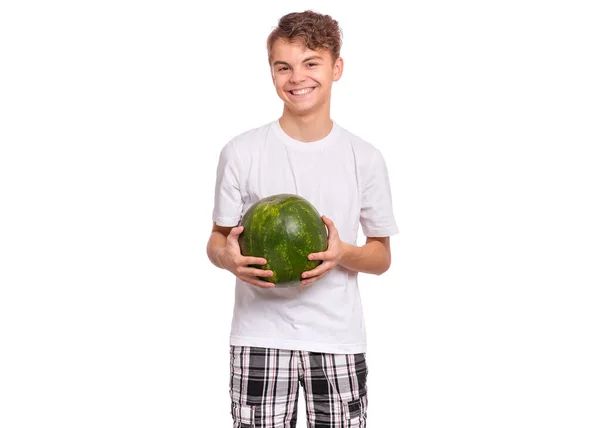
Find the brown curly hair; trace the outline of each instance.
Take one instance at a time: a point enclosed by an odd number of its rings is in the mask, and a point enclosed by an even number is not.
[[[338,22],[328,15],[324,15],[311,10],[307,10],[303,12],[295,12],[287,14],[280,18],[278,22],[278,26],[271,32],[267,39],[268,62],[270,66],[272,61],[272,48],[276,41],[282,39],[287,42],[300,42],[307,48],[311,50],[321,50],[325,49],[329,51],[334,62],[339,58],[342,44],[342,32],[339,27]]]

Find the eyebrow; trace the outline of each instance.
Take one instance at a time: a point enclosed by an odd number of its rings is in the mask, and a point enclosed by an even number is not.
[[[303,63],[309,61],[317,59],[323,60],[322,56],[314,55],[303,60]],[[273,66],[281,64],[284,65],[291,65],[286,62],[282,61],[275,61],[273,64]]]

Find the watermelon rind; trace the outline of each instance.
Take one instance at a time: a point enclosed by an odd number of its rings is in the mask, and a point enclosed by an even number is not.
[[[308,260],[307,256],[311,253],[326,251],[328,244],[327,229],[317,209],[306,199],[297,195],[283,193],[266,197],[253,204],[243,216],[239,224],[245,227],[238,240],[242,256],[264,257],[267,261],[267,265],[251,265],[257,268],[274,271],[272,277],[260,277],[261,279],[275,284],[276,288],[292,287],[301,284],[301,273],[311,270],[322,264],[322,260]]]

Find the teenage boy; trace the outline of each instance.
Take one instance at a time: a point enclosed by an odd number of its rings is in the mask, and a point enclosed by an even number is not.
[[[236,136],[222,148],[217,169],[212,231],[207,247],[208,255],[213,264],[236,275],[235,301],[230,340],[231,371],[230,376],[231,409],[235,427],[296,427],[299,386],[303,387],[306,404],[308,427],[366,427],[367,393],[367,376],[365,328],[357,278],[359,272],[381,275],[391,264],[390,237],[398,231],[392,209],[391,191],[384,157],[377,148],[337,124],[330,116],[331,85],[341,78],[344,64],[340,56],[341,32],[337,22],[327,15],[306,11],[284,15],[267,39],[268,60],[275,90],[283,102],[283,113],[279,119]],[[267,264],[265,259],[241,256],[238,238],[243,229],[239,224],[241,217],[257,200],[279,193],[297,194],[309,200],[323,216],[328,232],[328,247],[326,251],[309,255],[309,259],[324,261],[318,267],[303,274],[302,284],[296,287],[276,288],[265,279],[273,273],[248,266],[252,264]],[[367,238],[364,246],[355,245],[359,225]]]

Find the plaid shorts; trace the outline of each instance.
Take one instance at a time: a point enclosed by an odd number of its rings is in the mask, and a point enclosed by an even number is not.
[[[367,394],[366,382],[368,371],[364,354],[333,354],[239,346],[230,346],[231,361],[230,368],[230,379],[231,411],[235,428],[296,428],[299,386],[303,387],[306,404],[307,424],[309,428],[366,428]]]

